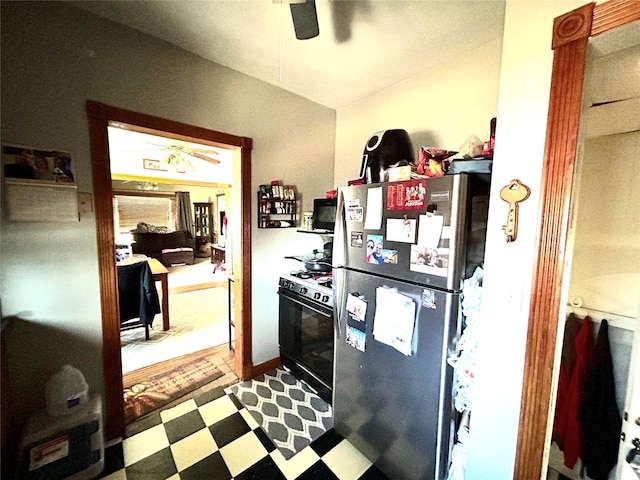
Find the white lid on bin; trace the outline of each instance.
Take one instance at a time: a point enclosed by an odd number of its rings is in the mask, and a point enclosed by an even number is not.
[[[88,386],[82,373],[77,369],[72,366],[67,364],[52,376],[46,384],[45,393],[46,408],[48,413],[53,416],[59,416],[66,415],[73,412],[78,407],[86,403],[88,399]]]

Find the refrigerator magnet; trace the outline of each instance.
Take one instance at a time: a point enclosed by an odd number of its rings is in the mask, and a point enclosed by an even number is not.
[[[387,210],[424,210],[426,202],[427,189],[426,188],[426,180],[411,180],[392,184],[387,187]]]
[[[363,242],[364,244],[363,236],[363,232],[351,232],[351,239],[350,243],[351,247],[359,248],[363,248]]]
[[[431,275],[446,277],[448,272],[449,256],[449,250],[445,248],[432,249],[428,247],[419,245],[412,245],[410,253],[410,270]]]
[[[432,290],[428,290],[424,289],[422,295],[422,306],[426,308],[435,309],[437,308],[436,303],[435,292]]]
[[[364,324],[367,308],[367,303],[362,299],[352,293],[349,293],[347,298],[346,307],[350,317],[356,321]]]
[[[366,259],[367,263],[378,264],[382,264],[384,260],[382,255],[383,245],[383,239],[382,235],[368,235],[367,238]]]
[[[365,350],[366,337],[365,332],[362,331],[347,325],[346,329],[345,342],[349,345],[362,352],[366,351]]]
[[[398,254],[397,250],[387,249],[383,249],[382,252],[382,263],[385,264],[397,264],[398,262]]]
[[[345,218],[346,216],[346,221],[351,222],[362,222],[364,217],[364,212],[363,207],[357,206],[350,206],[346,208]]]

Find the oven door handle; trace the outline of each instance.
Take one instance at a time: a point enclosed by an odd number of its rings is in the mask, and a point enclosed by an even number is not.
[[[320,310],[305,302],[299,300],[291,295],[287,294],[286,291],[278,291],[278,295],[280,295],[293,302],[311,310],[324,316],[328,318],[332,318],[332,314],[325,311]]]

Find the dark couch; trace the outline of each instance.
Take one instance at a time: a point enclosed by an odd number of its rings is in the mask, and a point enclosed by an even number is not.
[[[182,263],[193,264],[195,256],[195,240],[188,231],[179,231],[167,233],[143,233],[132,231],[134,242],[132,245],[132,252],[135,254],[143,254],[159,260],[166,266],[177,263]],[[163,251],[168,249],[177,251],[163,254]]]

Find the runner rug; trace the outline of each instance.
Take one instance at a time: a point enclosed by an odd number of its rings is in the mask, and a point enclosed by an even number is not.
[[[124,389],[124,400],[125,424],[129,424],[137,418],[162,407],[210,382],[224,375],[219,369],[206,359],[201,358],[177,367],[173,369],[151,377],[147,380],[133,385]]]
[[[314,393],[307,384],[299,380],[283,369],[276,369],[250,380],[228,387],[227,391],[233,393],[240,402],[251,414],[287,460],[292,457],[332,427],[333,421],[331,406]]]

